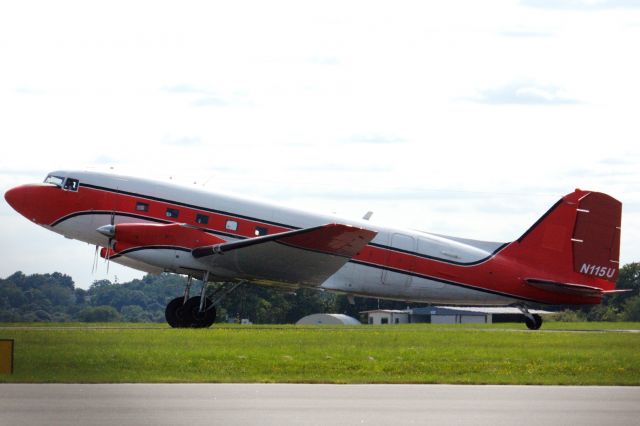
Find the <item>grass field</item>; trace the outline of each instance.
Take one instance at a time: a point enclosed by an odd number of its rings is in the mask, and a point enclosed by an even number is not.
[[[640,329],[640,323],[558,323],[548,322],[540,332],[527,331],[522,324],[510,324],[439,326],[430,324],[340,327],[314,326],[218,326],[205,330],[171,329],[166,325],[144,324],[75,324],[1,325],[0,338],[15,339],[15,370],[13,375],[0,375],[0,382],[57,382],[80,383],[137,382],[291,382],[314,383],[458,383],[505,384],[640,385],[640,333],[598,332],[607,329]],[[584,332],[573,332],[567,330],[592,330]]]

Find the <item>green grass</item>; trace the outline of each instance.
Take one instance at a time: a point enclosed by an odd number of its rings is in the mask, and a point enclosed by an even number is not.
[[[640,333],[595,332],[527,331],[522,324],[509,324],[442,326],[426,324],[410,325],[338,327],[314,326],[219,326],[206,330],[171,329],[163,325],[138,324],[141,329],[111,324],[54,324],[58,327],[20,324],[8,328],[5,323],[0,329],[0,338],[15,339],[15,371],[12,376],[0,375],[0,382],[62,382],[79,383],[130,382],[292,382],[315,383],[424,383],[640,385]],[[547,323],[544,330],[564,329],[573,330],[640,329],[639,323]]]

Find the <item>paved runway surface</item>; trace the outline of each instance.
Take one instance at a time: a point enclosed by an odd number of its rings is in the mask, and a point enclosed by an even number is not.
[[[62,384],[0,384],[0,425],[233,425],[383,425],[406,424],[481,425],[638,425],[640,421],[640,387],[471,386],[451,385],[318,385],[260,384],[111,384],[104,385]]]

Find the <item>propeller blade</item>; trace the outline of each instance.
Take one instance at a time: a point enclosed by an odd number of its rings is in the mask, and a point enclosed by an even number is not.
[[[112,238],[109,238],[107,250],[106,263],[107,263],[106,272],[108,276],[109,270],[110,260],[112,245]]]
[[[99,248],[99,247],[100,246],[96,245],[94,255],[92,267],[92,276],[97,270],[98,260]]]

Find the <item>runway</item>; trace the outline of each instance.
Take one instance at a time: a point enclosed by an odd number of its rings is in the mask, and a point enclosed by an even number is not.
[[[483,425],[547,425],[568,424],[595,425],[637,425],[640,417],[640,387],[509,386],[419,385],[321,385],[299,384],[0,384],[0,425],[166,425],[379,425],[408,424]]]

